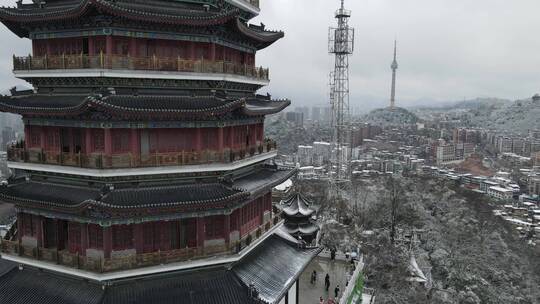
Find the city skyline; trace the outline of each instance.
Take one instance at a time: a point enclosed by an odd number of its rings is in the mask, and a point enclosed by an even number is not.
[[[405,107],[420,104],[429,104],[487,97],[495,97],[513,100],[530,97],[540,89],[535,82],[535,66],[540,64],[540,57],[535,52],[540,46],[529,34],[531,28],[540,24],[536,16],[537,1],[527,0],[513,4],[510,11],[506,1],[436,1],[416,0],[404,2],[387,0],[375,1],[349,1],[345,3],[353,12],[350,25],[356,28],[356,45],[358,50],[351,58],[351,106],[358,105],[370,108],[380,108],[388,106],[388,92],[390,84],[388,73],[388,59],[392,57],[394,37],[400,37],[400,61],[399,102]],[[326,53],[328,25],[333,23],[333,14],[340,1],[304,0],[293,1],[276,0],[271,1],[261,1],[262,13],[255,21],[263,20],[268,28],[276,28],[278,23],[286,33],[286,37],[274,47],[273,52],[262,51],[257,63],[264,66],[271,66],[272,85],[267,89],[277,95],[290,97],[296,105],[321,105],[328,102],[328,72],[333,66],[332,56]],[[302,78],[294,76],[290,66],[301,72]],[[302,12],[309,12],[309,18],[301,17]]]

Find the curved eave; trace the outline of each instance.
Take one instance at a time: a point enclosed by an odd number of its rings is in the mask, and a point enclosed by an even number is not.
[[[289,106],[290,106],[291,102],[290,100],[281,100],[275,101],[264,102],[257,105],[256,104],[252,104],[248,101],[242,109],[243,114],[250,116],[258,116],[269,115],[278,113],[282,111]]]
[[[243,99],[236,100],[220,106],[197,109],[186,109],[146,108],[137,108],[120,106],[107,102],[108,97],[101,99],[93,97],[88,97],[79,104],[74,106],[53,108],[14,106],[4,102],[0,102],[0,112],[6,112],[26,116],[43,117],[63,117],[70,116],[75,117],[84,114],[93,108],[100,111],[110,114],[115,117],[117,116],[135,118],[160,118],[164,119],[193,118],[201,118],[218,117],[224,115],[242,107],[244,103]]]
[[[308,212],[303,212],[299,210],[289,210],[285,208],[283,210],[286,215],[290,217],[298,218],[302,218],[311,217],[315,212],[316,211],[309,209],[312,211]]]
[[[202,211],[211,208],[227,207],[228,204],[235,202],[241,202],[246,200],[250,194],[246,192],[239,192],[231,195],[213,199],[193,201],[167,202],[139,204],[114,204],[92,199],[85,200],[79,203],[71,204],[66,204],[48,201],[36,200],[12,196],[0,192],[0,200],[5,202],[14,204],[20,207],[24,208],[62,212],[69,214],[83,214],[87,211],[96,210],[106,210],[115,214],[139,212],[147,214],[161,214],[180,210],[183,211]]]
[[[101,11],[112,15],[116,17],[120,17],[138,21],[167,24],[179,25],[202,26],[208,26],[222,24],[226,23],[234,19],[238,19],[242,11],[238,8],[234,8],[226,11],[218,12],[204,16],[173,14],[151,12],[127,8],[117,4],[113,1],[101,0],[81,0],[79,3],[71,7],[54,9],[47,11],[40,11],[36,8],[35,11],[13,8],[0,8],[0,21],[18,35],[22,37],[28,35],[28,30],[23,25],[42,22],[65,21],[63,20],[77,19],[82,17],[94,8]]]
[[[247,25],[239,19],[236,19],[235,27],[240,33],[255,42],[258,49],[263,49],[271,45],[280,39],[284,37],[284,32],[280,31],[278,32],[257,30]]]

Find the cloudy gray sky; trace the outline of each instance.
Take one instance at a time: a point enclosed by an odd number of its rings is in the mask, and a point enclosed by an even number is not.
[[[356,30],[355,53],[351,59],[351,103],[371,108],[376,107],[388,99],[390,82],[390,68],[393,39],[397,36],[399,49],[398,100],[402,105],[408,105],[421,101],[437,102],[479,97],[496,97],[512,99],[528,97],[540,91],[538,68],[540,64],[540,40],[537,33],[540,26],[540,0],[347,0],[347,7],[353,11],[351,24]],[[276,97],[289,97],[297,104],[322,104],[327,102],[328,88],[328,74],[333,66],[333,59],[327,52],[328,27],[336,22],[332,15],[339,4],[339,0],[261,0],[262,13],[254,22],[264,22],[269,29],[285,30],[286,37],[274,45],[260,52],[257,64],[271,68],[272,84],[261,91],[269,91]],[[30,42],[19,39],[0,24],[0,87],[6,88],[13,84],[20,83],[11,76],[11,54],[27,54],[30,50]],[[0,5],[13,5],[16,0],[0,0]]]

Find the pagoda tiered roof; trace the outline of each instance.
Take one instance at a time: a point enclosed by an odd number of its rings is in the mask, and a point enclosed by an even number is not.
[[[221,8],[211,7],[207,9],[199,4],[181,2],[157,0],[80,0],[76,1],[70,0],[48,1],[44,4],[22,4],[17,7],[0,7],[0,21],[20,37],[28,37],[32,28],[48,22],[55,22],[76,21],[82,17],[93,15],[96,11],[114,17],[137,22],[181,26],[205,27],[229,24],[233,30],[252,40],[259,49],[266,47],[283,37],[284,33],[280,31],[266,31],[263,27],[251,26],[246,25],[241,19],[242,11],[234,6],[225,6]]]
[[[202,183],[180,184],[169,183],[159,186],[142,186],[136,187],[130,186],[114,188],[105,187],[97,188],[78,186],[43,181],[23,180],[0,188],[0,200],[13,203],[22,208],[46,212],[52,211],[73,216],[86,218],[92,222],[99,222],[104,219],[129,220],[133,217],[143,217],[165,215],[176,216],[179,211],[185,216],[202,211],[213,211],[219,213],[226,209],[233,208],[245,204],[249,198],[256,195],[261,191],[268,191],[293,175],[296,171],[265,168],[254,172],[237,180],[219,183]]]
[[[296,193],[287,199],[282,203],[285,214],[291,217],[308,217],[312,216],[316,211],[310,207],[311,203],[309,200],[299,193]]]
[[[225,23],[230,20],[237,18],[240,14],[240,10],[236,8],[232,8],[223,10],[206,10],[200,5],[192,5],[180,2],[148,0],[144,1],[136,0],[80,0],[78,1],[68,0],[62,1],[48,1],[44,5],[36,4],[24,4],[17,7],[4,7],[0,9],[0,16],[3,20],[11,22],[31,23],[47,21],[66,20],[79,18],[87,14],[91,13],[93,9],[110,14],[114,16],[143,21],[200,26],[205,26]]]
[[[31,94],[22,96],[0,96],[0,111],[18,114],[28,117],[59,117],[64,118],[77,117],[93,111],[103,112],[115,117],[125,119],[158,119],[163,120],[186,119],[205,119],[219,117],[235,111],[248,116],[261,116],[278,113],[291,104],[289,100],[271,100],[266,97],[257,96],[249,99],[242,98],[207,96],[168,96],[146,95],[64,95]]]
[[[311,217],[314,215],[315,211],[311,206],[312,202],[299,193],[296,193],[280,203],[281,208],[285,216],[285,221],[284,228],[289,234],[297,237],[302,236],[309,242],[315,234],[319,231],[319,227]]]

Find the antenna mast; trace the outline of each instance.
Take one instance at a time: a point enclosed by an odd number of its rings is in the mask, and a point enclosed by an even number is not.
[[[351,16],[351,11],[345,9],[344,0],[341,0],[341,7],[336,11],[335,16],[338,26],[329,28],[329,53],[335,55],[335,68],[334,68],[331,92],[332,119],[333,135],[332,141],[334,153],[331,163],[330,177],[331,181],[334,185],[349,180],[348,172],[349,160],[350,155],[347,153],[349,141],[347,138],[350,134],[350,118],[349,95],[349,55],[353,55],[354,45],[354,28],[349,27],[348,21]],[[332,172],[333,167],[335,167],[335,173]]]

